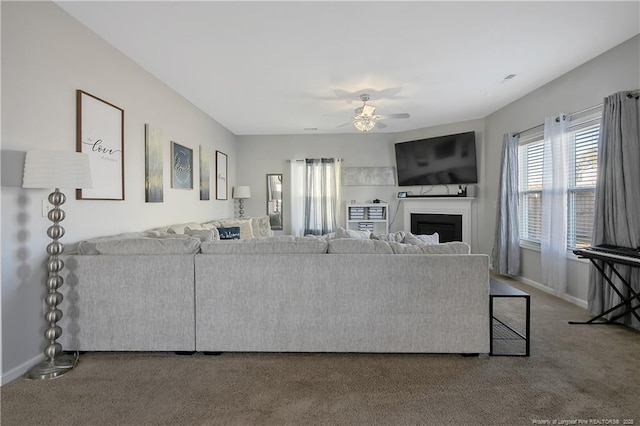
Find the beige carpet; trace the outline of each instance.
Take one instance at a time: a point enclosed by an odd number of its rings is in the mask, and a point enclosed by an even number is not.
[[[621,326],[567,325],[568,320],[588,319],[591,315],[578,307],[524,285],[517,285],[532,295],[532,332],[531,357],[464,357],[456,355],[410,354],[234,354],[181,356],[169,353],[89,353],[82,356],[75,370],[57,379],[46,381],[17,380],[1,388],[1,425],[227,425],[292,424],[391,425],[424,424],[445,425],[486,424],[530,425],[545,421],[558,424],[623,424],[640,423],[640,332]],[[515,323],[523,305],[502,300],[496,309]]]

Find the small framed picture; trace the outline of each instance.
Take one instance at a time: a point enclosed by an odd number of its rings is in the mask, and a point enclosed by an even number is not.
[[[178,189],[193,189],[193,150],[174,142],[171,142],[172,160],[172,187]]]
[[[397,197],[400,198],[407,198],[407,192],[398,192],[398,193]]]

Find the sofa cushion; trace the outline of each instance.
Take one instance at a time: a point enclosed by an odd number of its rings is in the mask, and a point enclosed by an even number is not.
[[[157,238],[142,237],[138,238],[133,238],[101,241],[96,243],[95,249],[99,254],[118,255],[131,255],[140,254],[144,255],[165,254],[193,254],[198,252],[201,244],[200,239],[191,237],[185,238]]]
[[[394,254],[388,242],[384,241],[368,239],[339,238],[337,239],[328,240],[328,254]]]
[[[281,236],[257,238],[246,240],[218,241],[203,242],[201,246],[201,252],[205,254],[321,254],[327,252],[327,241],[321,238],[311,237],[297,237],[288,235],[286,236]]]
[[[395,242],[388,242],[394,254],[470,254],[470,246],[463,242],[449,242],[437,244],[419,245],[404,244]]]
[[[350,238],[355,239],[370,239],[371,231],[359,231],[347,229],[339,227],[336,231],[335,238],[340,239]]]
[[[385,234],[371,234],[370,238],[376,240],[387,241],[402,242],[407,234],[403,231],[399,231],[397,232]]]
[[[407,233],[403,241],[398,241],[407,244],[417,245],[432,244],[439,244],[439,235],[436,231],[436,233],[429,235],[416,235],[411,233]]]

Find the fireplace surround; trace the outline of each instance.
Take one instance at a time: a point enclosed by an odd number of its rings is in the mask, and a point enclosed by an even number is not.
[[[417,233],[412,231],[412,215],[419,219],[423,215],[428,215],[424,217],[436,218],[432,226],[442,226],[436,221],[444,221],[443,234],[439,231],[434,231],[439,233],[443,242],[451,235],[455,240],[465,242],[472,246],[471,235],[471,208],[474,197],[430,197],[420,198],[411,198],[401,199],[404,225],[405,232]],[[425,228],[423,223],[422,233],[416,229],[418,234],[423,233],[431,234],[431,230]],[[460,230],[450,230],[457,226]],[[458,220],[462,223],[455,225]],[[455,233],[450,235],[450,231]],[[438,220],[437,216],[441,216]],[[446,222],[453,222],[453,224]]]

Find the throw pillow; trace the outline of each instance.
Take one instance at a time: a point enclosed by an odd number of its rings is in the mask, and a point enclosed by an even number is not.
[[[218,229],[214,228],[210,230],[205,229],[201,230],[191,230],[188,226],[185,230],[185,234],[191,236],[199,238],[201,242],[203,242],[215,240],[219,240],[219,236]]]
[[[269,216],[264,216],[262,217],[252,217],[251,220],[252,233],[254,238],[266,237],[270,237],[273,233],[271,230],[270,220]]]
[[[201,224],[195,222],[191,222],[189,223],[177,224],[169,226],[168,229],[168,233],[180,234],[184,234],[187,227],[191,229],[192,230],[199,230],[203,229]]]
[[[370,239],[371,231],[357,231],[343,228],[339,227],[336,231],[335,238],[340,239],[346,238],[357,239]]]
[[[251,223],[251,219],[246,219],[235,218],[231,219],[220,219],[207,222],[213,224],[216,228],[235,227],[240,227],[240,239],[249,239],[254,237]]]
[[[219,236],[220,236],[220,240],[231,240],[240,239],[240,229],[239,225],[234,227],[222,227],[218,228]]]
[[[384,234],[371,234],[370,238],[376,240],[387,241],[398,242],[402,242],[407,234],[403,231],[397,231],[399,232]]]
[[[407,233],[404,239],[403,243],[407,244],[416,245],[424,245],[439,244],[439,235],[437,232],[431,235],[415,235],[411,233]]]

